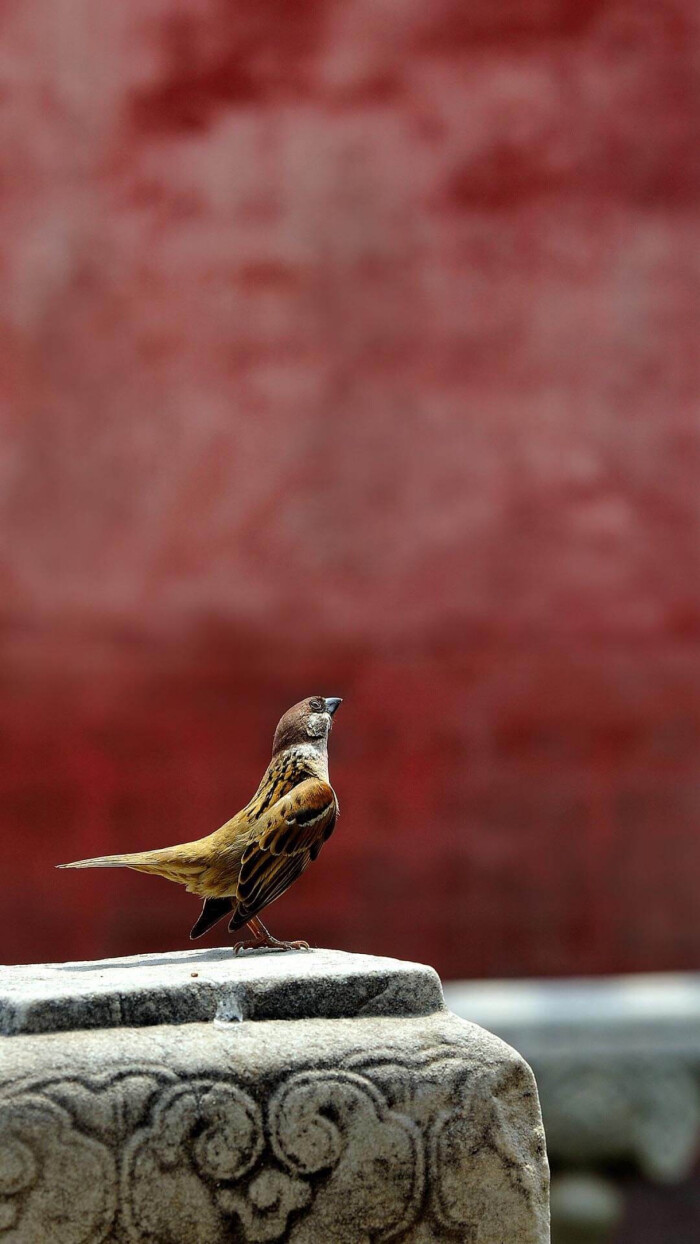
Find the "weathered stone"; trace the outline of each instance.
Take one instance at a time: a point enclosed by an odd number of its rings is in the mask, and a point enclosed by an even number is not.
[[[441,984],[433,968],[398,960],[317,950],[290,954],[245,952],[233,960],[231,948],[159,955],[155,954],[104,961],[5,967],[0,970],[0,1035],[185,1023],[218,1019],[228,1021],[428,1014],[444,1007]]]
[[[534,1079],[523,1059],[500,1040],[446,1012],[435,973],[418,965],[322,951],[305,954],[251,954],[237,960],[224,950],[100,963],[5,969],[0,974],[0,1015],[17,1035],[0,1038],[0,1227],[8,1244],[217,1244],[227,1240],[258,1244],[373,1244],[394,1239],[415,1244],[462,1240],[471,1244],[544,1244],[548,1239],[547,1164]]]

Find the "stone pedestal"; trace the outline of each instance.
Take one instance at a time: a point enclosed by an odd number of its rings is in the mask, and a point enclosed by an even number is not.
[[[528,1064],[500,1040],[445,1011],[439,979],[430,967],[326,951],[281,954],[252,952],[235,959],[227,949],[84,963],[0,969],[0,1239],[3,1244],[201,1244],[289,1242],[293,1244],[372,1244],[392,1240],[422,1244],[445,1241],[473,1244],[544,1244],[549,1239],[547,1163],[536,1088]]]

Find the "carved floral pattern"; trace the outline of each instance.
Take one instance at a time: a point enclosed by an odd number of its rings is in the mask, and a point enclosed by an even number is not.
[[[366,1053],[349,1060],[351,1068],[364,1062],[364,1073],[380,1085],[392,1108],[406,1111],[417,1122],[426,1141],[427,1183],[426,1197],[427,1217],[438,1226],[437,1239],[476,1241],[483,1238],[484,1223],[493,1218],[495,1203],[501,1207],[505,1240],[509,1221],[531,1224],[520,1228],[519,1244],[533,1244],[548,1237],[548,1170],[544,1132],[536,1106],[537,1092],[531,1069],[517,1056],[481,1067],[467,1066],[460,1046],[445,1043],[414,1052],[409,1076],[393,1050],[377,1050],[369,1061]]]
[[[486,1198],[498,1201],[505,1222],[518,1216],[519,1202],[546,1205],[545,1190],[542,1186],[546,1178],[544,1131],[541,1127],[532,1127],[528,1112],[518,1108],[517,1099],[533,1095],[532,1075],[525,1064],[515,1063],[512,1067],[485,1071],[481,1077],[471,1077],[460,1086],[461,1100],[458,1107],[438,1114],[430,1131],[432,1167],[439,1174],[431,1189],[435,1216],[445,1227],[462,1229],[467,1239],[478,1238],[479,1224],[487,1214]],[[535,1244],[540,1237],[540,1225],[533,1219],[531,1233],[522,1237],[522,1244]]]
[[[318,1071],[295,1073],[282,1082],[270,1099],[265,1126],[259,1105],[238,1086],[211,1080],[193,1081],[166,1091],[157,1103],[147,1126],[139,1130],[130,1143],[125,1168],[125,1204],[127,1230],[134,1241],[152,1237],[182,1244],[214,1244],[230,1234],[230,1218],[239,1220],[250,1244],[265,1244],[284,1239],[298,1243],[332,1237],[339,1244],[388,1240],[411,1224],[420,1206],[423,1186],[423,1148],[418,1130],[410,1120],[391,1112],[377,1087],[357,1073]],[[161,1194],[155,1199],[151,1190],[157,1182]]]
[[[383,1095],[366,1076],[347,1071],[314,1071],[297,1073],[284,1083],[270,1102],[270,1142],[280,1162],[303,1177],[331,1171],[330,1179],[317,1189],[311,1213],[288,1236],[296,1244],[309,1244],[318,1239],[333,1238],[339,1244],[361,1244],[366,1241],[386,1241],[405,1231],[417,1217],[423,1194],[424,1176],[423,1143],[418,1128],[410,1119],[389,1109]]]
[[[116,1211],[116,1169],[113,1156],[103,1144],[77,1130],[69,1112],[40,1094],[26,1094],[0,1103],[0,1239],[3,1244],[34,1244],[49,1237],[53,1244],[100,1244],[106,1238]]]
[[[527,1164],[531,1139],[513,1129],[511,1113],[524,1115],[512,1098],[532,1083],[499,1080],[471,1093],[461,1050],[448,1047],[400,1057],[394,1052],[352,1056],[340,1068],[300,1069],[268,1083],[249,1083],[226,1074],[179,1079],[165,1066],[137,1066],[90,1079],[55,1077],[9,1087],[0,1107],[0,1244],[97,1244],[118,1239],[175,1244],[221,1244],[233,1240],[253,1244],[312,1244],[320,1240],[352,1244],[468,1238],[480,1208],[475,1181],[464,1180],[474,1163],[475,1146],[488,1151],[501,1172],[505,1192],[537,1199],[537,1191],[511,1173]]]

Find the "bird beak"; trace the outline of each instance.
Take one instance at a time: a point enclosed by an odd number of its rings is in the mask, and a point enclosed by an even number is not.
[[[332,717],[342,702],[342,698],[333,697],[325,699],[326,710],[329,714]]]

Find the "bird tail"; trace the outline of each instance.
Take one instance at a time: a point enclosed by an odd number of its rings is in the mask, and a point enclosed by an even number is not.
[[[96,857],[57,865],[58,869],[117,868],[125,867],[151,874],[165,876],[171,879],[182,879],[173,877],[173,866],[175,862],[172,851],[166,849]]]

